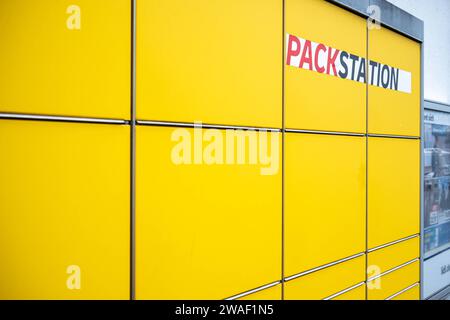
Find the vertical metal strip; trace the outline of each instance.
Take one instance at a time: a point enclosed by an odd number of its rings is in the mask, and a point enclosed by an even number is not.
[[[421,46],[421,60],[420,75],[421,79],[420,108],[420,233],[419,237],[420,247],[420,256],[419,283],[420,281],[419,289],[420,299],[423,300],[424,299],[423,290],[423,278],[424,274],[423,270],[424,256],[424,243],[423,239],[424,235],[424,171],[424,117],[424,53],[424,44],[422,41]]]
[[[130,144],[131,148],[130,149],[130,300],[135,300],[135,246],[135,210],[136,208],[135,203],[136,197],[135,193],[136,189],[136,114],[136,0],[131,0],[131,102]]]
[[[285,210],[285,136],[286,132],[285,121],[285,60],[284,62],[285,56],[285,0],[282,0],[282,60],[282,101],[282,128],[281,132],[282,136],[282,188],[281,225],[282,229],[281,236],[282,236],[281,243],[281,283],[281,299],[284,300],[284,280],[285,276],[284,272],[285,266],[285,216],[284,214]]]
[[[368,180],[369,160],[369,132],[368,128],[369,124],[369,75],[368,77],[369,69],[369,28],[368,19],[366,19],[366,81],[366,133],[365,137],[366,141],[366,166],[365,179],[366,177],[365,186],[366,187],[365,194],[366,198],[365,209],[365,214],[366,216],[365,223],[365,280],[366,284],[365,289],[365,293],[366,301],[368,298],[368,281],[367,283],[368,275],[368,239],[368,235],[369,227],[368,223],[369,219],[368,204],[368,188],[369,184]]]

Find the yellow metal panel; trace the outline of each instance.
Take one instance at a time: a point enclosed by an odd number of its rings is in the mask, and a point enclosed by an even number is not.
[[[281,166],[274,175],[261,175],[261,168],[267,166],[258,164],[175,164],[170,157],[176,143],[171,140],[172,134],[181,132],[193,139],[193,135],[212,133],[211,129],[194,133],[194,129],[159,127],[137,127],[137,253],[136,260],[137,284],[137,299],[222,299],[274,281],[281,277]],[[275,143],[268,148],[274,147],[273,154],[281,155],[281,142],[276,148]],[[281,134],[275,133],[276,141],[280,142]],[[193,158],[197,148],[191,145]],[[226,130],[216,130],[222,137]],[[246,143],[245,151],[250,150]]]
[[[176,0],[137,0],[137,117],[141,119],[211,123],[276,127],[281,127],[282,71],[282,2],[278,0],[198,0],[194,1]]]
[[[369,104],[368,113],[368,130],[370,133],[420,136],[420,118],[421,62],[421,53],[420,44],[403,36],[385,28],[380,29],[373,29],[369,31],[369,59],[378,62],[392,66],[406,71],[411,72],[411,93],[389,90],[370,85],[368,93]]]
[[[127,126],[0,120],[0,147],[2,154],[0,161],[0,279],[0,299],[129,299],[129,130]],[[76,289],[76,275],[80,275],[80,289]]]
[[[419,281],[419,260],[413,263],[385,275],[378,279],[372,280],[367,283],[368,293],[368,300],[381,300],[385,299],[415,283]]]
[[[358,287],[336,297],[331,300],[365,300],[366,293],[365,286],[366,285],[362,285]]]
[[[312,300],[323,299],[365,280],[365,257],[360,255],[360,257],[320,270],[285,283],[284,295],[286,300]]]
[[[409,139],[381,138],[369,138],[368,156],[368,246],[371,248],[409,236],[419,233],[420,213],[420,141]]]
[[[342,79],[337,77],[288,66],[285,66],[285,85],[286,127],[291,128],[319,130],[357,132],[366,132],[366,87],[364,83]],[[286,32],[302,38],[327,45],[362,57],[366,56],[366,23],[364,19],[323,0],[286,0]]]
[[[368,253],[368,263],[369,269],[375,271],[384,272],[395,267],[404,263],[412,260],[420,256],[420,244],[419,237],[417,237],[412,239],[405,241]],[[369,274],[369,277],[374,275]]]
[[[366,161],[365,138],[345,136],[312,134],[287,133],[285,143],[285,271],[286,276],[294,274],[365,251],[365,225],[366,215],[365,211]]]
[[[281,300],[281,285],[276,285],[276,286],[245,296],[237,300]]]
[[[420,300],[420,287],[421,286],[417,285],[416,286],[392,298],[392,300]]]
[[[77,116],[119,118],[129,118],[130,102],[130,1],[124,0],[39,0],[0,1],[0,37],[2,41],[2,50],[0,50],[0,112],[34,113]]]

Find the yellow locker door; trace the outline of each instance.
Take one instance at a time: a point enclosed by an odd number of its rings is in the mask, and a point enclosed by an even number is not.
[[[137,144],[136,281],[137,299],[224,299],[281,279],[281,274],[281,151],[280,133],[274,133],[267,150],[273,157],[273,171],[263,173],[270,165],[244,163],[210,162],[206,156],[213,140],[218,142],[231,132],[224,130],[137,126]],[[216,151],[226,157],[226,148],[232,144],[218,147]],[[197,144],[199,139],[213,139],[203,144],[204,149]],[[249,141],[241,151],[249,152],[251,145]],[[246,133],[235,133],[244,139]],[[237,139],[233,149],[237,153]],[[182,161],[178,158],[181,153]]]
[[[418,285],[416,285],[399,294],[392,298],[391,300],[420,300],[420,286]]]
[[[129,130],[128,126],[50,122],[0,120],[0,148],[2,155],[0,161],[0,299],[129,299]]]
[[[286,44],[285,55],[285,88],[286,128],[332,131],[359,132],[365,133],[366,129],[366,87],[363,81],[354,81],[341,78],[337,74],[345,70],[337,67],[341,61],[341,52],[345,51],[346,57],[342,57],[346,61],[348,76],[354,71],[353,78],[357,79],[361,58],[354,67],[350,55],[364,58],[366,54],[366,20],[329,2],[321,0],[285,0],[285,9],[286,30],[285,39]],[[311,41],[311,49],[302,40],[298,49],[297,42],[291,41],[289,35]],[[318,71],[314,70],[316,63]],[[332,69],[336,67],[336,73]],[[329,51],[324,49],[330,47]],[[323,46],[321,51],[319,46]]]
[[[130,117],[130,64],[131,4],[129,0],[15,0],[0,2],[0,38],[2,42],[0,53],[0,112],[4,112],[111,118],[126,119]]]
[[[378,278],[371,280],[367,282],[368,294],[368,300],[383,300],[388,298],[393,295],[418,282],[420,277],[419,272],[420,263],[421,262],[417,261],[402,267],[399,269],[386,274]]]
[[[368,243],[369,249],[419,233],[420,215],[420,139],[403,139],[370,137],[368,148]]]
[[[225,124],[270,127],[281,127],[282,77],[281,61],[282,57],[282,2],[278,0],[198,0],[194,1],[176,0],[137,0],[137,115],[138,119]]]
[[[365,137],[314,134],[286,133],[285,144],[285,275],[289,276],[316,267],[365,251],[366,215],[365,211],[366,163]]]
[[[420,255],[420,240],[418,236],[417,237],[373,251],[368,254],[368,269],[377,272],[384,272],[395,267],[419,257]]]
[[[287,300],[313,300],[324,299],[353,286],[365,280],[365,256],[359,256],[359,257],[325,268],[285,282],[284,297]]]
[[[386,28],[369,30],[369,59],[374,64],[369,66],[369,80],[368,101],[368,133],[414,136],[420,136],[421,73],[421,53],[420,44]],[[387,89],[383,88],[384,83]]]

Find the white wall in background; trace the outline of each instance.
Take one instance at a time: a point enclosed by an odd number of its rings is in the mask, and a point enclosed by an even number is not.
[[[424,35],[425,39],[424,54],[424,99],[444,103],[450,105],[450,0],[387,0],[391,3],[417,17],[424,21],[425,29]]]

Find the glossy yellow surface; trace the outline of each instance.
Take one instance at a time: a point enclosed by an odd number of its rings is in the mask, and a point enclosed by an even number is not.
[[[369,106],[368,109],[368,133],[420,136],[420,106],[421,74],[420,70],[421,66],[421,53],[420,44],[386,28],[369,30],[369,59],[411,72],[412,81],[411,86],[412,91],[411,94],[392,90],[388,90],[374,86],[369,86],[368,97]]]
[[[369,281],[367,285],[368,289],[368,300],[381,300],[385,299],[415,283],[419,281],[419,261],[417,261],[385,275],[380,278],[373,280]]]
[[[3,48],[0,52],[0,112],[32,113],[75,116],[117,118],[130,118],[130,21],[131,11],[130,0],[79,0],[75,1],[63,0],[17,0],[0,2],[0,36]],[[74,27],[73,18],[80,12],[80,29],[69,29],[67,25]],[[78,9],[72,12],[71,5],[77,5]]]
[[[285,274],[288,276],[365,251],[365,235],[366,221],[365,205],[366,165],[365,156],[366,152],[365,143],[365,138],[344,136],[315,134],[286,133],[285,142]]]
[[[289,66],[285,66],[285,88],[286,128],[355,132],[366,132],[366,84],[352,81]],[[323,0],[285,0],[285,6],[286,32],[311,41],[319,42],[337,49],[344,50],[362,57],[366,57],[366,21],[362,18]]]
[[[137,115],[139,119],[191,122],[198,121],[206,123],[277,127],[281,127],[282,105],[282,2],[278,0],[198,0],[194,1],[176,0],[137,0]]]
[[[276,285],[276,286],[245,296],[237,300],[281,300],[281,285]]]
[[[310,300],[323,299],[365,280],[365,257],[361,256],[338,264],[289,281],[285,283],[284,296],[286,300]]]
[[[0,299],[129,299],[129,128],[125,126],[0,120],[0,147],[2,154],[0,165]],[[68,289],[67,284],[68,277],[67,268],[73,264],[80,268],[80,289]]]
[[[193,137],[193,129],[161,127],[145,127],[137,126],[137,160],[136,281],[137,299],[223,299],[274,281],[281,278],[281,167],[276,175],[261,175],[261,165],[243,164],[202,165],[188,164],[173,164],[171,154],[176,142],[170,141],[173,130],[182,130]],[[281,153],[281,142],[274,152]],[[277,140],[282,140],[277,132]]]
[[[366,251],[366,240],[370,249],[420,232],[420,140],[370,137],[366,155],[366,137],[323,134],[285,133],[285,154],[282,160],[281,132],[276,134],[276,169],[273,175],[264,175],[270,165],[245,163],[195,163],[195,129],[137,125],[136,214],[136,299],[224,299],[281,279],[283,273],[287,277]],[[325,0],[137,0],[136,86],[137,119],[282,128],[283,100],[286,128],[420,136],[420,44],[387,29],[366,31],[366,20]],[[0,120],[0,299],[130,299],[130,125],[81,124],[62,122]],[[0,37],[4,50],[0,50],[0,112],[130,119],[131,49],[131,0],[6,0],[0,2]],[[283,65],[283,43],[286,33],[365,57],[368,47],[370,59],[412,72],[412,94],[370,86],[366,96],[366,84]],[[285,282],[284,299],[324,299],[366,280],[366,256],[361,256]],[[419,257],[419,237],[369,253],[367,264],[384,272]],[[381,277],[381,288],[373,288],[377,280],[369,282],[369,299],[385,299],[419,281],[419,261]],[[173,159],[176,131],[191,136],[192,164],[176,164]],[[280,300],[282,284],[245,296],[239,300]],[[362,285],[334,298],[334,300],[365,300],[367,287]],[[419,299],[418,285],[397,296],[394,300]],[[73,268],[80,268],[80,289],[69,288]],[[219,133],[225,140],[225,130],[205,130],[200,134]],[[250,152],[250,146],[232,148]],[[283,160],[285,177],[282,181]]]
[[[420,286],[418,285],[398,295],[391,299],[392,300],[420,300]]]
[[[419,233],[420,213],[420,141],[411,139],[381,138],[369,138],[368,154],[368,246],[371,248]]]
[[[378,272],[384,272],[397,266],[412,260],[420,256],[420,244],[419,237],[411,239],[368,253],[368,266],[374,266]],[[374,275],[369,274],[369,277]]]
[[[331,300],[365,300],[366,292],[365,285],[362,285],[342,294],[337,296]]]

